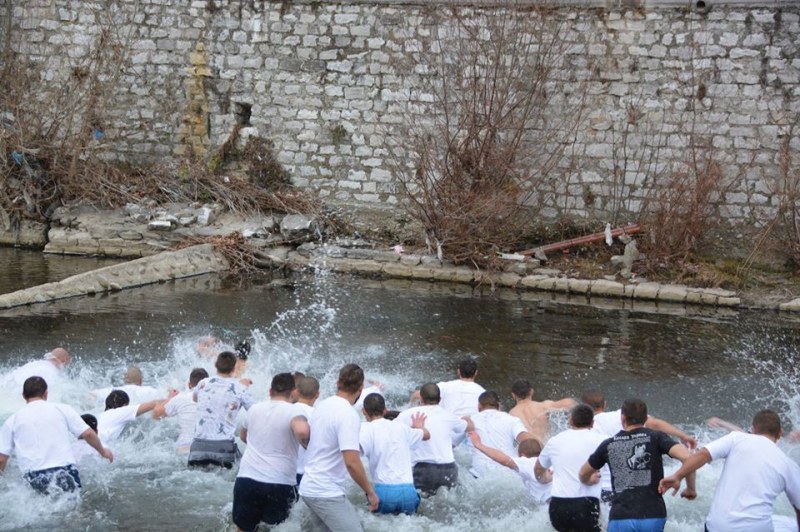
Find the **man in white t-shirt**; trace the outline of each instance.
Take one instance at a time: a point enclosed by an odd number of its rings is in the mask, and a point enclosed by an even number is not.
[[[319,383],[317,379],[313,377],[303,376],[299,377],[295,374],[296,391],[295,389],[296,405],[307,419],[311,419],[311,414],[313,413],[314,405],[319,396]],[[298,445],[298,451],[296,477],[296,483],[298,487],[304,473],[306,449],[302,445]]]
[[[32,376],[38,376],[42,378],[51,386],[59,382],[63,377],[65,370],[71,359],[69,354],[66,349],[58,347],[44,355],[43,359],[29,362],[12,372],[12,377],[16,386],[21,387],[28,378]]]
[[[273,377],[269,393],[270,400],[253,405],[248,411],[240,432],[242,441],[247,444],[234,485],[232,519],[240,530],[250,532],[256,530],[261,521],[269,525],[276,525],[286,520],[297,497],[296,474],[298,445],[307,445],[310,432],[309,424],[299,408],[291,402],[292,392],[295,388],[295,379],[291,373],[280,373]]]
[[[470,418],[474,426],[474,430],[486,446],[499,450],[509,456],[516,454],[515,445],[532,437],[520,419],[500,410],[500,398],[496,392],[490,390],[482,393],[478,398],[479,406],[479,412]],[[472,465],[470,471],[475,478],[480,478],[485,472],[487,468],[497,467],[494,461],[478,450],[472,447]]]
[[[458,470],[453,451],[453,445],[464,440],[467,430],[472,430],[472,423],[456,416],[440,406],[440,394],[438,385],[434,383],[427,383],[420,388],[419,392],[423,405],[410,408],[400,413],[394,422],[411,426],[413,416],[420,412],[426,415],[425,425],[430,434],[430,438],[418,444],[412,451],[414,486],[425,495],[432,495],[441,487],[452,488],[457,484]]]
[[[191,371],[186,391],[178,394],[165,403],[157,405],[153,410],[152,414],[154,419],[161,419],[165,417],[177,417],[180,431],[176,443],[176,449],[179,454],[188,454],[194,435],[197,416],[197,405],[193,397],[193,390],[201,380],[209,377],[208,372],[203,368],[195,368]]]
[[[800,528],[800,466],[781,451],[776,444],[783,434],[779,416],[773,410],[761,410],[753,418],[751,433],[733,432],[710,443],[685,460],[680,468],[673,474],[661,480],[659,490],[662,494],[672,488],[676,493],[683,478],[713,460],[726,459],[706,522],[706,531],[711,532],[771,532],[774,501],[780,494],[785,492],[796,513],[798,524]]]
[[[366,494],[371,511],[377,511],[379,499],[361,463],[359,446],[360,418],[353,406],[363,390],[364,376],[363,370],[355,364],[346,364],[339,372],[336,394],[319,402],[315,407],[310,420],[311,436],[306,455],[305,471],[299,487],[299,494],[310,510],[310,520],[303,530],[343,532],[353,532],[363,530],[356,510],[346,497],[345,484],[348,474]]]
[[[578,405],[571,410],[569,418],[570,428],[550,438],[541,453],[535,466],[536,477],[543,482],[547,479],[547,469],[552,469],[552,483],[549,513],[551,524],[559,532],[578,530],[589,532],[600,532],[600,495],[599,474],[595,475],[593,485],[583,484],[579,477],[579,471],[588,458],[604,440],[604,437],[592,431],[593,412],[588,405]]]
[[[237,414],[243,408],[247,411],[254,403],[247,387],[234,377],[238,357],[233,352],[225,351],[218,355],[215,364],[218,375],[201,380],[193,390],[193,396],[197,404],[197,420],[188,458],[188,465],[193,467],[216,466],[231,469],[240,456],[235,440]]]
[[[541,442],[533,438],[527,439],[519,443],[518,450],[519,457],[513,457],[497,449],[486,446],[476,431],[467,434],[474,448],[483,453],[495,462],[516,472],[521,478],[529,496],[535,504],[547,504],[551,498],[552,472],[547,470],[540,481],[535,474],[535,467],[542,450]]]
[[[145,413],[150,412],[159,405],[163,404],[177,394],[177,390],[172,390],[166,399],[149,401],[144,403],[130,404],[130,399],[124,390],[112,390],[106,398],[105,403],[105,411],[100,414],[97,419],[98,425],[98,434],[103,442],[110,445],[117,440],[128,423]]]
[[[476,414],[478,410],[478,397],[486,390],[475,382],[478,373],[476,361],[470,357],[460,361],[457,368],[457,379],[449,381],[437,383],[441,398],[439,406],[459,417]]]
[[[111,391],[116,390],[122,390],[126,392],[131,402],[136,404],[143,403],[163,398],[164,394],[160,391],[153,387],[143,385],[143,375],[139,367],[131,366],[126,371],[123,381],[123,385],[118,387],[109,387],[92,390],[90,393],[98,402],[103,403]]]
[[[411,452],[421,441],[429,439],[431,434],[424,428],[425,414],[420,412],[412,415],[410,426],[383,418],[387,410],[383,396],[377,393],[371,393],[363,399],[363,412],[367,421],[361,424],[359,441],[362,454],[368,458],[370,474],[380,501],[377,512],[387,514],[403,514],[414,515],[421,501],[413,483]]]
[[[113,461],[113,455],[110,450],[103,447],[97,435],[70,406],[47,402],[48,391],[46,382],[42,377],[34,376],[24,380],[22,393],[27,405],[8,418],[0,430],[0,474],[4,471],[11,453],[15,453],[20,470],[33,489],[42,494],[51,494],[54,487],[64,492],[74,492],[82,488],[71,445],[74,437],[82,437],[104,458]]]

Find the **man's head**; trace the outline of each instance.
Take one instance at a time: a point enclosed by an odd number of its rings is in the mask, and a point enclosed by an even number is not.
[[[644,401],[634,398],[624,400],[621,411],[621,413],[624,419],[623,425],[642,425],[646,422],[648,417],[647,406]]]
[[[478,399],[478,410],[481,411],[488,409],[500,410],[500,399],[497,393],[493,391],[489,390],[481,393]]]
[[[94,415],[86,413],[80,416],[87,425],[96,433],[98,429],[98,424],[97,419]]]
[[[65,348],[57,347],[50,352],[46,354],[44,358],[52,363],[57,367],[62,369],[70,362],[71,358],[69,354]]]
[[[596,412],[604,411],[607,405],[602,391],[598,389],[586,389],[581,396],[581,402],[591,407]]]
[[[295,388],[295,379],[291,373],[279,373],[274,376],[272,380],[269,393],[271,398],[282,398],[287,400],[291,397],[292,392]]]
[[[534,438],[530,438],[519,443],[518,448],[518,452],[519,456],[529,458],[538,457],[541,453],[543,447],[540,441]]]
[[[460,378],[470,379],[474,379],[477,373],[477,363],[474,359],[470,358],[465,358],[460,361],[457,368],[457,373]]]
[[[109,410],[119,408],[126,406],[131,403],[128,395],[125,391],[121,390],[112,390],[106,398],[105,403],[105,410]]]
[[[215,363],[215,367],[217,371],[220,375],[227,375],[231,374],[234,370],[236,366],[236,362],[237,358],[235,354],[229,351],[224,351],[218,355]]]
[[[752,433],[765,436],[770,437],[776,440],[780,438],[783,433],[780,419],[777,413],[767,408],[756,413],[752,422]]]
[[[47,382],[41,377],[37,376],[33,376],[28,378],[24,381],[22,394],[24,399],[28,401],[39,398],[46,399],[47,391]]]
[[[578,429],[591,428],[593,425],[593,420],[594,414],[592,409],[589,405],[581,404],[574,407],[570,412],[569,422],[573,428]]]
[[[441,399],[440,390],[436,383],[425,383],[420,389],[420,396],[421,400],[424,405],[434,405],[439,404]]]
[[[193,389],[202,380],[209,377],[208,372],[203,368],[195,368],[191,371],[188,384],[190,389]]]
[[[518,379],[512,383],[511,391],[512,395],[515,400],[530,399],[533,395],[533,389],[529,381],[525,379]]]
[[[307,376],[296,379],[296,385],[298,396],[305,401],[313,401],[319,397],[319,383],[317,379],[313,377],[308,377]]]
[[[357,364],[347,364],[341,368],[337,382],[337,389],[342,392],[349,394],[358,394],[363,387],[364,379],[364,372]]]
[[[386,410],[385,398],[377,393],[370,393],[364,398],[363,409],[365,414],[369,419],[382,418]]]
[[[143,375],[141,371],[138,367],[132,366],[128,368],[124,377],[124,384],[131,384],[141,386],[143,381]]]

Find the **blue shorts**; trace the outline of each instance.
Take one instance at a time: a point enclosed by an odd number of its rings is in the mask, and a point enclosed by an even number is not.
[[[420,497],[413,484],[375,484],[375,491],[380,500],[377,512],[384,514],[396,514],[403,513],[409,515],[415,514],[420,503]]]
[[[666,522],[666,518],[648,518],[646,519],[635,519],[609,520],[608,525],[608,532],[663,532]]]
[[[67,466],[44,469],[45,470],[32,471],[25,473],[24,478],[34,490],[44,495],[50,494],[52,488],[56,488],[63,492],[74,492],[81,489],[81,483],[78,471],[72,464]]]

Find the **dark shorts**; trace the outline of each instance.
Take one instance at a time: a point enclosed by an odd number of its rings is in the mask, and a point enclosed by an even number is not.
[[[49,468],[44,470],[32,471],[25,473],[24,478],[34,490],[44,495],[49,495],[57,489],[63,492],[74,492],[81,489],[82,485],[78,471],[73,465],[69,465],[61,467]]]
[[[440,464],[420,462],[415,465],[413,469],[413,478],[415,487],[426,495],[432,495],[441,487],[451,488],[456,485],[458,477],[458,469],[456,463],[446,464]]]
[[[194,439],[191,445],[188,460],[188,465],[194,467],[213,466],[217,466],[231,469],[241,455],[234,440],[216,440]]]
[[[291,485],[263,483],[249,478],[237,477],[234,485],[232,517],[234,524],[245,532],[254,531],[261,521],[270,525],[279,524],[288,518],[293,505],[298,499],[296,487]]]
[[[601,532],[601,528],[599,523],[600,511],[599,499],[592,497],[564,498],[557,497],[552,497],[549,504],[549,515],[552,526],[559,532]]]

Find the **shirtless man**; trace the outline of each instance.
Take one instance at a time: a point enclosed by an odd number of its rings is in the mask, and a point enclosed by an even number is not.
[[[529,381],[521,379],[512,384],[512,396],[517,404],[508,412],[522,421],[529,433],[543,444],[547,441],[549,429],[549,413],[555,411],[569,410],[578,404],[576,400],[571,398],[564,398],[557,400],[533,401],[534,391]]]

